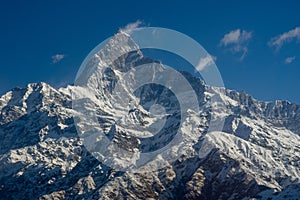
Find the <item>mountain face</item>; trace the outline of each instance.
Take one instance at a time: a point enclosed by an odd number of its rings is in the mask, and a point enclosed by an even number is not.
[[[45,83],[30,84],[25,88],[16,88],[3,95],[0,100],[0,199],[300,199],[300,106],[287,101],[265,102],[258,101],[246,93],[209,86],[199,79],[186,72],[181,72],[195,91],[199,106],[199,111],[189,110],[180,125],[175,123],[181,114],[177,112],[180,106],[171,90],[156,84],[148,84],[132,92],[128,92],[132,106],[129,113],[114,105],[113,90],[120,80],[120,76],[138,65],[155,62],[158,71],[165,70],[159,63],[144,56],[126,35],[118,34],[107,48],[108,52],[113,53],[117,47],[114,43],[122,43],[124,48],[130,48],[134,53],[125,54],[112,62],[110,68],[101,71],[97,70],[102,64],[98,62],[97,57],[104,57],[106,52],[100,52],[90,64],[91,68],[83,69],[82,76],[78,77],[76,86],[56,89]],[[102,161],[85,143],[84,138],[80,134],[86,130],[102,130],[110,140],[138,157],[144,152],[150,152],[168,144],[174,137],[171,132],[178,129],[189,145],[176,144],[172,147],[177,157],[161,167],[154,170],[146,166],[146,170],[138,171],[117,170],[114,166],[122,165],[127,158],[108,158]],[[93,110],[97,124],[81,124],[78,113],[80,109]],[[148,134],[147,130],[156,128],[153,124],[161,119],[165,120],[166,127],[158,133],[159,138]],[[209,131],[210,122],[220,118],[225,120],[221,130]],[[85,94],[84,85],[94,89],[95,96],[75,99],[74,96]],[[161,115],[159,107],[155,110],[154,104],[164,106],[165,114]],[[219,100],[212,109],[210,102],[215,96]],[[138,160],[134,157],[127,162],[132,165]],[[165,159],[165,152],[160,152],[160,158]],[[146,138],[136,137],[146,134]],[[154,145],[150,142],[159,140]],[[108,150],[107,156],[113,153]],[[132,77],[133,84],[136,79]],[[153,139],[147,140],[147,136]]]

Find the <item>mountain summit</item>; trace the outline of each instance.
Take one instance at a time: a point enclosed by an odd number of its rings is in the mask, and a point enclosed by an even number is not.
[[[148,84],[131,93],[129,112],[121,107],[111,106],[107,99],[112,97],[113,90],[120,78],[120,74],[127,72],[137,64],[149,63],[154,61],[144,57],[140,51],[124,55],[114,62],[110,70],[102,71],[100,80],[92,77],[93,71],[84,71],[92,78],[87,81],[86,77],[78,77],[79,85],[56,89],[45,83],[29,84],[24,88],[16,88],[8,92],[0,98],[0,199],[151,199],[296,199],[300,197],[300,106],[287,101],[265,102],[258,101],[246,93],[205,85],[203,81],[186,72],[181,72],[195,92],[199,107],[198,111],[188,110],[178,131],[189,140],[188,147],[179,143],[172,147],[178,157],[157,170],[139,171],[116,170],[106,163],[108,158],[102,161],[84,145],[84,141],[78,132],[78,128],[86,129],[87,125],[81,125],[76,117],[80,114],[74,108],[74,95],[80,95],[83,91],[81,85],[92,85],[97,95],[86,99],[83,104],[76,104],[94,112],[99,126],[110,138],[110,140],[136,155],[137,161],[141,152],[150,152],[157,149],[162,145],[167,145],[174,136],[169,132],[179,127],[174,123],[180,114],[176,112],[179,105],[169,89],[153,84]],[[159,133],[159,142],[152,144],[157,138],[148,141],[139,136],[153,137],[149,132],[158,126],[152,126],[158,118],[166,121],[166,129]],[[218,131],[210,131],[209,124],[216,118],[224,118],[224,127]],[[210,100],[217,97],[220,103],[213,105],[215,109],[211,109]],[[154,103],[165,107],[165,111],[159,107],[151,107]],[[164,152],[161,152],[159,159],[164,162]],[[125,42],[126,36],[122,35],[121,40]],[[125,118],[119,118],[120,112]],[[111,162],[120,161],[113,158]],[[99,63],[91,63],[97,67]],[[128,125],[124,127],[124,119]],[[142,126],[146,129],[137,129]]]

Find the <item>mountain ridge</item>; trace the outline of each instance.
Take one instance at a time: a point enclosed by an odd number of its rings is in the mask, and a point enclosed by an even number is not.
[[[45,83],[28,84],[25,88],[16,88],[0,97],[0,199],[7,199],[154,199],[258,199],[279,198],[299,199],[300,180],[300,106],[286,101],[266,102],[256,100],[246,93],[205,85],[204,81],[186,72],[181,72],[196,94],[199,111],[188,109],[178,127],[179,116],[177,98],[169,89],[150,83],[134,92],[126,90],[130,100],[130,105],[113,105],[119,99],[113,93],[123,75],[137,65],[154,61],[144,57],[140,51],[135,51],[138,47],[125,35],[117,35],[104,50],[96,54],[88,64],[90,68],[81,70],[84,74],[79,73],[77,85],[56,89]],[[106,156],[102,161],[87,144],[82,134],[86,132],[93,136],[91,140],[97,142],[98,137],[97,133],[103,131],[109,140],[130,153],[122,157]],[[164,132],[152,141],[139,136],[153,137],[147,134],[161,125],[151,126],[161,119],[166,120],[165,127],[170,130],[178,130],[183,139],[179,140],[169,132]],[[143,151],[151,153],[149,159],[158,159],[160,166],[147,166],[147,159],[140,159]],[[167,161],[168,155],[164,149],[155,156],[150,151],[169,144],[167,149],[175,159]],[[134,50],[133,54],[124,54],[116,60],[113,56],[120,49],[116,46],[119,42],[123,45],[121,51]],[[152,65],[155,75],[167,69],[156,62]],[[77,117],[83,113],[81,108],[96,120],[81,120]],[[107,155],[111,155],[107,146],[95,143],[94,149],[99,150],[107,149]],[[136,165],[138,170],[120,170],[128,164]],[[155,112],[161,107],[150,107],[156,104],[165,107],[166,113]],[[130,83],[135,83],[135,76],[129,74]],[[94,93],[89,92],[84,86],[89,86]],[[121,85],[125,90],[128,85]],[[142,162],[141,168],[136,164]],[[217,129],[209,129],[214,125]],[[127,155],[133,156],[126,160]]]
[[[35,146],[36,142],[38,145],[36,146],[42,146],[46,142],[46,146],[51,144],[49,138],[47,141],[47,137],[53,139],[54,143],[54,144],[58,142],[60,137],[64,137],[68,135],[70,135],[78,140],[78,136],[76,134],[76,130],[73,124],[73,128],[72,126],[72,117],[70,116],[65,119],[55,118],[58,116],[62,115],[62,113],[59,109],[57,105],[61,103],[68,108],[63,112],[70,114],[72,113],[71,108],[71,102],[67,103],[60,100],[56,102],[52,102],[46,99],[49,98],[53,98],[53,96],[55,96],[59,94],[63,96],[64,96],[65,100],[71,100],[71,95],[70,91],[73,86],[69,86],[66,88],[61,88],[57,90],[48,85],[44,84],[46,83],[42,83],[40,84],[29,84],[25,89],[25,91],[17,89],[7,93],[0,98],[1,100],[0,106],[1,108],[1,116],[2,116],[0,133],[2,132],[2,141],[1,148],[2,152],[1,161],[1,166],[9,165],[7,166],[13,165],[14,167],[16,161],[11,160],[12,163],[6,162],[3,163],[5,155],[12,158],[17,157],[21,157],[21,158],[28,153],[32,152],[31,151],[36,153],[39,152],[38,148],[32,148],[29,146]],[[32,142],[35,140],[30,139],[28,144],[27,142],[27,144],[28,148],[26,153],[25,152],[21,153],[16,153],[19,151],[23,152],[22,151],[20,147],[21,146],[18,146],[18,140],[13,140],[17,144],[13,144],[10,148],[9,146],[7,151],[3,151],[4,147],[3,144],[4,140],[6,142],[11,140],[11,139],[6,136],[10,133],[5,131],[8,130],[12,130],[10,129],[2,129],[8,127],[13,126],[14,131],[16,127],[14,124],[14,121],[19,121],[19,125],[21,120],[28,120],[24,115],[24,109],[28,109],[30,112],[35,113],[36,111],[40,113],[42,115],[38,117],[41,118],[41,116],[45,116],[45,115],[42,110],[46,110],[47,116],[47,117],[51,117],[52,114],[53,116],[53,112],[57,112],[55,117],[54,118],[56,122],[52,125],[45,124],[45,126],[39,130],[40,141],[36,140],[38,141]],[[36,110],[29,104],[31,103],[26,103],[27,98],[22,98],[27,96],[29,92],[31,94],[28,96],[28,99],[31,95],[35,95],[31,97],[37,97],[41,94],[46,100],[37,101],[38,103]],[[282,108],[282,104],[284,109],[281,109],[281,110],[285,110],[287,108],[295,108],[294,104],[273,102],[275,103],[273,103],[269,104],[274,106],[274,110],[279,110]],[[230,91],[232,90],[227,90],[227,94],[228,93],[232,95],[233,94],[234,98],[233,100],[241,99],[245,99],[245,97],[250,98],[252,103],[253,99],[250,96],[236,92]],[[8,114],[8,116],[12,116],[12,118],[5,118],[6,119],[10,119],[9,121],[3,120],[4,118],[5,117],[3,117],[5,113],[9,113],[11,112],[15,114]],[[187,189],[189,192],[183,195],[185,196],[189,198],[190,198],[193,193],[190,189]],[[22,177],[22,175],[20,175],[22,172],[18,171],[14,171],[10,173],[12,174],[18,174]],[[75,162],[71,162],[71,164],[63,164],[60,166],[69,165],[71,169]],[[95,182],[90,180],[92,179],[88,178],[84,178],[85,181],[90,184],[90,182]],[[31,162],[36,163],[34,162],[39,162],[38,159],[36,160],[35,161],[33,157],[31,157]],[[66,192],[57,192],[59,193],[54,192],[56,196],[63,193],[66,194]],[[243,100],[244,104],[249,106],[249,101]],[[20,161],[18,158],[18,162],[24,162],[24,163],[28,162],[28,161],[20,159]],[[227,130],[227,132],[235,133],[236,130]],[[23,97],[18,100],[13,99],[16,97]],[[1,176],[2,177],[0,183],[1,181],[3,185],[3,172]],[[228,123],[232,121],[232,120],[227,119],[226,123]],[[274,116],[276,116],[280,117],[282,115],[278,115],[274,114]],[[94,186],[88,186],[88,188],[94,188]],[[264,112],[267,113],[275,113],[278,111],[274,112]],[[70,142],[66,142],[65,146],[66,145],[70,144]],[[51,147],[57,148],[56,144]],[[72,132],[75,131],[75,133],[71,134],[68,132]],[[300,108],[296,106],[296,111]],[[19,94],[24,94],[23,96],[19,96]],[[4,172],[3,171],[3,166],[0,171]],[[52,152],[53,153],[49,155],[57,154],[53,152]],[[87,150],[84,154],[88,154]],[[291,114],[295,116],[298,114]],[[3,138],[5,132],[6,137],[4,137]],[[26,137],[28,137],[28,133],[27,132]],[[32,163],[28,165],[31,167]],[[240,98],[235,98],[237,97],[236,94]],[[93,160],[89,155],[88,157]],[[255,105],[253,108],[257,108]],[[269,108],[273,108],[270,105]],[[24,168],[23,171],[27,171]],[[7,191],[2,189],[1,191]],[[3,155],[3,152],[7,152],[5,153]],[[94,162],[99,162],[95,160]],[[2,193],[1,197],[4,194]],[[33,99],[37,99],[39,98],[35,98]],[[18,133],[21,131],[17,131]],[[23,149],[25,148],[27,147],[23,147]],[[76,154],[72,156],[76,156]],[[31,156],[27,156],[25,157],[29,157]],[[49,181],[51,182],[51,178]],[[30,92],[27,91],[31,91],[31,93]],[[256,100],[253,101],[256,102]],[[25,101],[26,105],[24,103]],[[243,103],[240,104],[243,105]],[[41,105],[41,107],[38,106]],[[20,196],[17,197],[20,198]],[[9,110],[10,112],[7,111]],[[44,132],[44,137],[43,135]],[[22,143],[24,142],[23,140]],[[54,163],[56,162],[55,160]]]

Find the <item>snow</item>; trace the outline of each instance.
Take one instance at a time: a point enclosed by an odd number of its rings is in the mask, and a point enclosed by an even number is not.
[[[285,149],[281,149],[280,155],[274,155],[274,151],[268,149],[258,145],[252,143],[230,134],[222,132],[212,132],[204,136],[203,144],[198,155],[202,158],[209,155],[210,151],[216,148],[221,152],[230,157],[236,160],[241,161],[242,167],[254,175],[258,176],[260,183],[269,187],[281,189],[282,187],[276,181],[278,174],[282,175],[286,175],[290,177],[291,181],[300,180],[300,168],[296,166],[289,162],[284,162],[281,157],[285,155],[290,155],[290,152]],[[289,145],[289,138],[281,137],[281,142],[285,145]],[[300,158],[300,151],[294,152],[294,156]],[[296,141],[300,141],[300,136],[294,135],[298,140]],[[280,147],[275,148],[273,149],[279,149]],[[279,158],[281,161],[277,162]],[[269,180],[271,177],[272,181]]]

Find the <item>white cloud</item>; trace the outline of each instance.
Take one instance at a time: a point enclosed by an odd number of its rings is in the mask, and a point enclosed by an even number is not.
[[[65,58],[65,54],[56,54],[51,57],[52,59],[52,63],[54,64],[59,62],[63,59]]]
[[[224,36],[221,40],[220,43],[220,45],[225,47],[229,47],[230,50],[237,53],[238,52],[242,52],[242,57],[241,55],[240,60],[243,60],[246,55],[248,51],[248,43],[249,41],[252,37],[252,32],[244,31],[246,30],[237,29],[235,30],[233,30],[226,34]]]
[[[296,28],[282,34],[278,36],[271,38],[272,39],[268,42],[269,46],[273,47],[277,47],[275,48],[280,49],[284,43],[287,43],[291,41],[296,38],[298,40],[300,40],[300,27],[296,27]]]
[[[205,68],[213,64],[216,59],[216,57],[209,55],[208,55],[205,57],[200,59],[198,65],[196,66],[196,70],[199,71],[203,70]]]
[[[285,64],[289,64],[293,62],[295,62],[293,61],[297,58],[294,56],[292,57],[287,57],[285,60]]]
[[[141,27],[139,26],[143,23],[139,20],[135,21],[137,22],[130,23],[125,26],[126,27],[119,29],[122,31],[128,34],[129,34],[135,29],[139,27]]]
[[[244,30],[237,29],[235,30],[228,32],[230,33],[225,34],[221,41],[221,44],[225,46],[229,45],[230,44],[240,44],[244,42],[246,42],[252,38],[252,32],[248,32]]]

